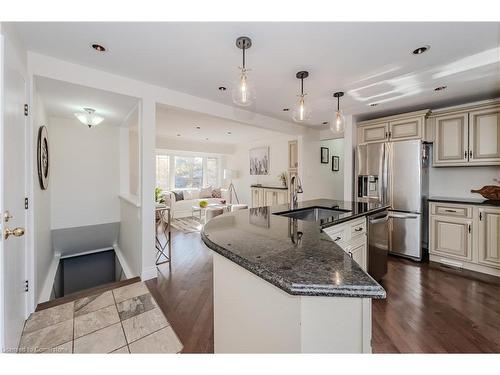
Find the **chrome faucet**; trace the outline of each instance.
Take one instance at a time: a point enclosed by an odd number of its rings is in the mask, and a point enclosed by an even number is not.
[[[297,206],[298,198],[298,194],[303,193],[303,190],[300,178],[298,175],[292,175],[290,179],[290,208],[294,210]]]

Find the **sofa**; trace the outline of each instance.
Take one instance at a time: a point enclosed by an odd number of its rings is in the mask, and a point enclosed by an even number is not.
[[[212,197],[208,198],[204,198],[200,197],[201,189],[191,189],[187,190],[181,189],[177,189],[172,191],[164,191],[162,194],[164,203],[171,207],[171,214],[173,218],[188,217],[192,215],[192,206],[198,206],[200,201],[206,201],[210,204],[214,204],[221,203],[224,201],[228,202],[227,189],[221,189],[221,198],[216,198]],[[182,192],[184,197],[184,200],[177,200],[175,196],[174,191],[177,193]]]

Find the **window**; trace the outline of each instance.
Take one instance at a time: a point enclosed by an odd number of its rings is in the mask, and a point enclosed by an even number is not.
[[[169,159],[170,159],[168,155],[156,155],[156,182],[157,180],[156,186],[161,188],[163,190],[169,190],[170,182],[170,166]]]
[[[219,159],[214,157],[209,157],[207,158],[206,159],[206,185],[215,187],[219,185]]]
[[[203,183],[203,157],[197,157],[175,156],[175,161],[174,174],[175,178],[174,185],[175,189],[197,188],[201,188]]]

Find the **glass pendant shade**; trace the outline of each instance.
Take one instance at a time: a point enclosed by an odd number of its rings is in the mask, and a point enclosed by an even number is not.
[[[104,118],[99,116],[95,114],[95,110],[88,108],[84,108],[84,112],[74,114],[77,119],[82,123],[90,128],[90,127],[99,125],[104,119]]]
[[[330,122],[330,128],[332,132],[337,133],[343,133],[345,128],[345,118],[342,112],[343,111],[337,110],[335,113],[333,121]]]
[[[246,107],[252,105],[255,99],[255,90],[252,84],[248,78],[248,70],[242,68],[239,78],[233,83],[232,90],[232,99],[235,104]]]
[[[305,95],[300,95],[298,102],[292,114],[292,117],[295,122],[303,122],[309,120],[311,114],[306,105],[305,100]]]

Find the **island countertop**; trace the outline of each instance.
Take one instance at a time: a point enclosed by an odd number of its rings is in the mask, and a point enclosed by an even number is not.
[[[276,214],[290,209],[288,205],[253,208],[241,210],[216,217],[205,225],[202,232],[202,239],[209,248],[254,274],[292,295],[344,297],[371,298],[385,298],[385,290],[323,232],[322,228],[383,211],[388,206],[377,203],[359,203],[322,199],[299,202],[297,209],[316,207],[334,208],[349,210],[326,220],[314,221],[306,221],[287,218]]]

